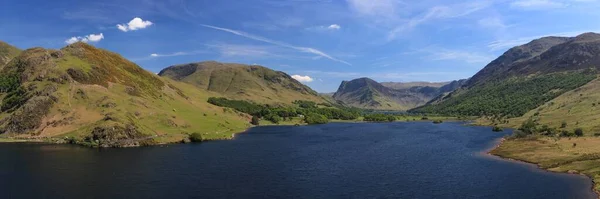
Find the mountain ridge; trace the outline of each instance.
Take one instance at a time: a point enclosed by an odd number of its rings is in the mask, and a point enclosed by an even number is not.
[[[214,61],[207,61],[202,62],[176,65],[167,67],[159,72],[157,75],[192,84],[202,89],[222,94],[232,99],[247,100],[263,104],[267,103],[276,104],[290,104],[296,100],[301,99],[318,102],[325,102],[316,91],[292,78],[290,75],[280,71],[275,71],[265,67],[256,65],[249,65],[230,63],[222,63]]]
[[[445,83],[426,83],[422,82],[412,83],[400,83],[386,82],[386,86],[371,79],[367,78],[359,78],[349,81],[343,81],[338,89],[333,96],[335,100],[340,101],[347,105],[359,108],[386,110],[407,110],[424,104],[439,95],[453,90],[461,86],[467,80],[462,80]]]
[[[414,112],[471,115],[501,115],[511,117],[517,117],[534,108],[568,91],[584,85],[596,77],[600,68],[600,34],[592,33],[585,33],[574,37],[546,37],[534,40],[526,44],[509,49],[502,55],[487,65],[467,82],[465,86],[441,98],[435,100],[424,106],[413,109]]]

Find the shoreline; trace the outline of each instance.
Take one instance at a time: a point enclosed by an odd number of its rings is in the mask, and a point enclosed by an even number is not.
[[[492,151],[499,147],[505,142],[505,138],[499,138],[494,141],[492,146],[485,149],[478,153],[478,154],[488,158],[510,162],[520,164],[531,166],[537,170],[550,173],[557,174],[575,175],[582,176],[591,181],[591,190],[596,196],[596,198],[600,199],[600,191],[595,189],[596,182],[595,182],[593,177],[584,174],[579,171],[573,172],[575,173],[569,172],[564,172],[554,171],[542,168],[541,168],[539,164],[532,162],[502,156],[492,153]]]

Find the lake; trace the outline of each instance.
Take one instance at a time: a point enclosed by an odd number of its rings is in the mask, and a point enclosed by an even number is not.
[[[461,123],[445,123],[437,125],[426,122],[397,123],[332,123],[324,125],[292,127],[280,126],[252,128],[245,133],[238,134],[234,140],[207,142],[200,144],[175,145],[122,149],[95,149],[66,145],[8,143],[0,144],[0,198],[345,198],[583,198],[593,198],[597,196],[591,191],[592,181],[582,176],[552,173],[543,171],[532,165],[507,161],[486,155],[485,151],[496,144],[497,140],[510,132],[495,133],[488,127],[465,126]]]

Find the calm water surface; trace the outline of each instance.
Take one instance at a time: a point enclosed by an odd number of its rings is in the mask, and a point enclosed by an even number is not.
[[[92,149],[74,146],[33,144],[0,144],[0,198],[545,198],[593,198],[590,180],[578,175],[557,174],[541,171],[530,165],[504,161],[480,153],[493,146],[496,140],[508,133],[493,133],[489,127],[470,127],[455,123],[434,124],[421,122],[411,123],[352,124],[334,123],[325,125],[294,127],[262,127],[252,129],[231,141],[219,141],[196,144],[126,149]]]

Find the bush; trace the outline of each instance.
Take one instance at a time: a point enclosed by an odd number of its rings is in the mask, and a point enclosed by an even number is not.
[[[493,132],[501,132],[504,130],[502,128],[498,126],[494,126],[492,129]]]
[[[364,116],[364,121],[377,122],[391,122],[396,121],[397,118],[396,117],[392,115],[380,114],[370,114]]]
[[[565,121],[564,120],[561,124],[560,128],[564,128],[563,129],[567,127],[567,122]]]
[[[270,121],[275,124],[279,124],[282,119],[280,116],[276,115],[269,115],[265,117],[265,119]]]
[[[560,137],[573,137],[575,135],[574,132],[569,131],[565,130],[562,130],[560,134]]]
[[[519,129],[520,130],[527,134],[532,134],[536,132],[537,130],[537,124],[531,118],[523,123]]]
[[[512,136],[510,137],[515,138],[524,138],[528,136],[528,134],[523,131],[519,130],[514,130]]]
[[[191,142],[202,142],[203,140],[201,133],[196,133],[198,132],[194,133],[193,133],[189,135],[189,138]]]
[[[327,118],[323,115],[318,114],[314,113],[310,113],[306,115],[305,116],[304,121],[308,124],[324,124],[329,122]]]
[[[582,128],[578,128],[574,130],[574,134],[575,136],[580,137],[584,135],[583,130]]]
[[[259,120],[258,116],[252,116],[251,123],[253,125],[254,125],[258,126],[259,124]]]

